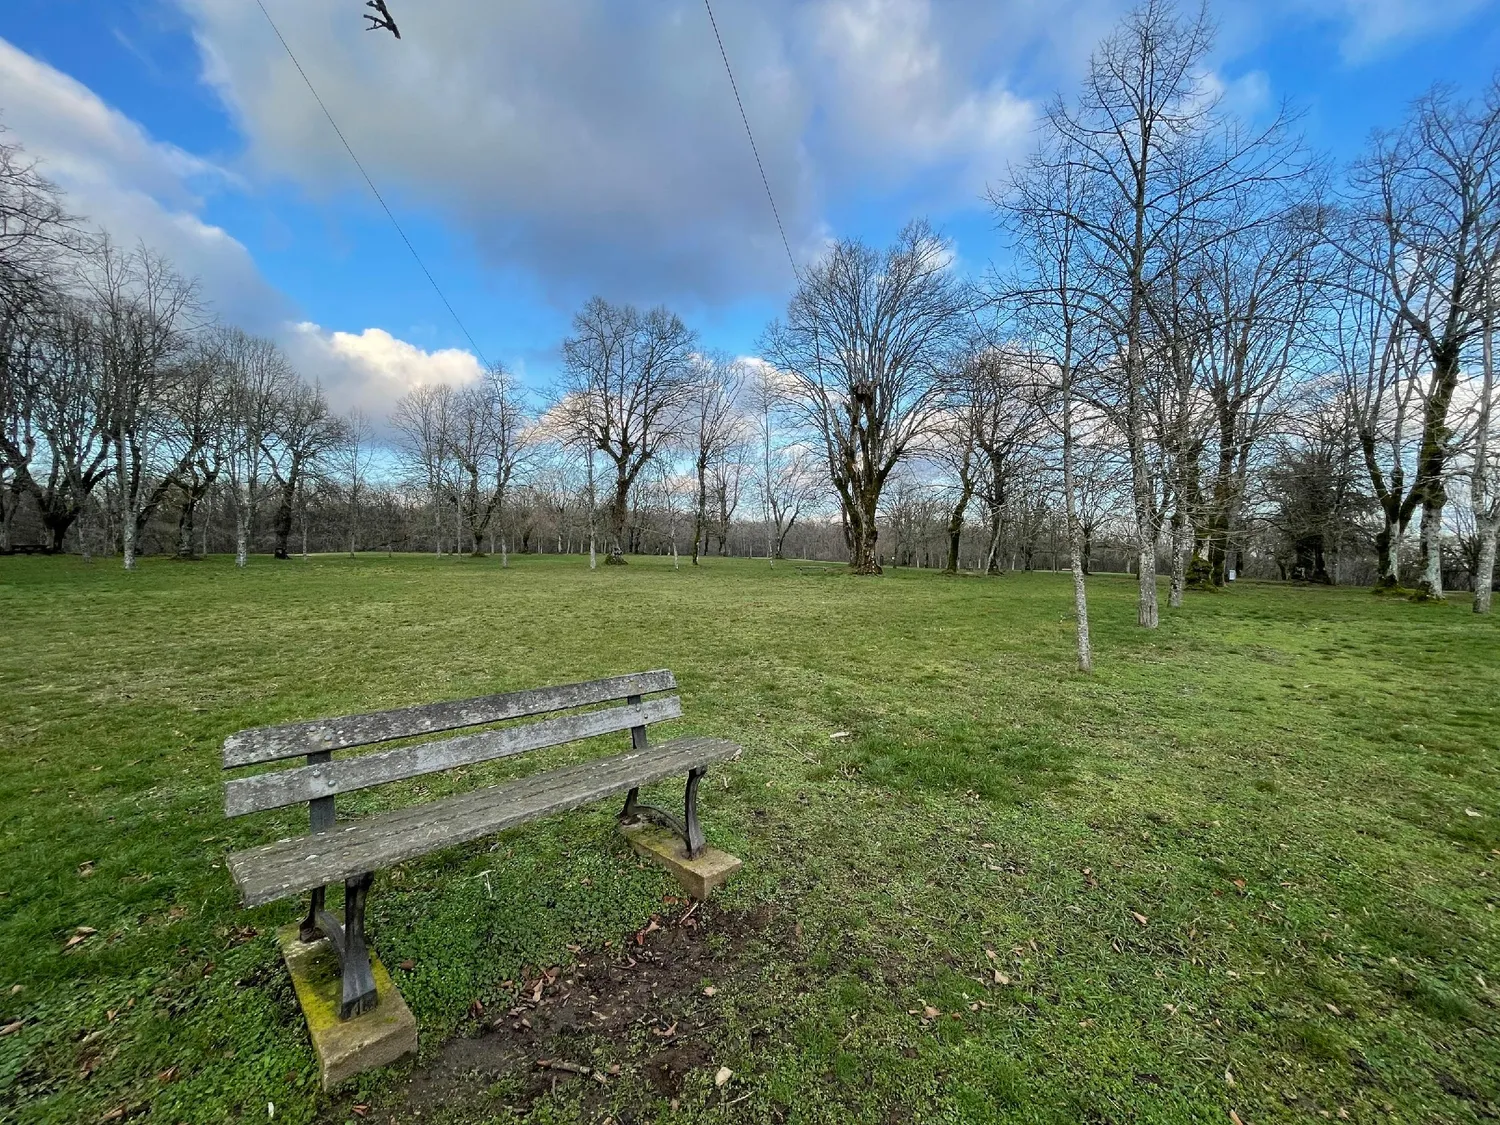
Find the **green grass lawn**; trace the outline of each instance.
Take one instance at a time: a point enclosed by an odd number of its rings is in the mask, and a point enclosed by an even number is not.
[[[1185,1122],[1303,1120],[1467,1122],[1500,1115],[1500,799],[1500,625],[1454,605],[1416,605],[1352,591],[1250,585],[1192,598],[1151,634],[1134,627],[1133,579],[1092,580],[1097,674],[1074,674],[1067,578],[1048,574],[956,579],[915,571],[865,581],[818,569],[712,560],[700,571],[648,559],[591,573],[580,560],[327,559],[145,563],[136,575],[68,559],[0,559],[0,1118],[30,1122],[420,1120]],[[613,803],[561,816],[379,875],[371,901],[372,940],[418,1017],[423,1057],[326,1098],[273,934],[298,905],[241,911],[223,862],[226,852],[300,829],[305,811],[224,820],[218,744],[242,727],[658,668],[677,672],[687,717],[662,730],[733,736],[747,752],[706,779],[702,809],[710,840],[745,859],[744,872],[687,922],[665,874],[635,858],[612,831]],[[604,1072],[605,1081],[463,1063],[503,1033],[476,1038],[496,1013],[524,1056],[508,1013],[541,970],[662,958],[689,941],[672,994],[638,994],[609,1032],[567,1029],[545,1046]],[[355,814],[607,749],[599,743],[358,795],[340,805]]]

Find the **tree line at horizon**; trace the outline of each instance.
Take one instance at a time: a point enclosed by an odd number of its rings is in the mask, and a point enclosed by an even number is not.
[[[1438,85],[1343,170],[1306,148],[1289,107],[1253,122],[1226,111],[1209,67],[1213,24],[1164,0],[1147,0],[1097,46],[1079,92],[1048,104],[1034,151],[987,197],[1010,248],[1009,265],[980,277],[962,276],[942,235],[918,219],[885,248],[842,239],[800,271],[794,294],[750,357],[711,355],[676,313],[592,299],[575,315],[556,384],[537,402],[499,365],[470,385],[415,387],[385,420],[337,415],[273,343],[214,322],[196,300],[196,286],[152,251],[84,234],[58,193],[13,144],[0,146],[0,544],[24,521],[53,549],[120,553],[129,569],[145,540],[187,558],[208,548],[211,519],[241,560],[263,544],[285,557],[295,528],[331,549],[580,550],[616,563],[634,551],[756,551],[774,560],[796,534],[820,554],[840,545],[855,573],[876,574],[886,562],[996,571],[1063,548],[1075,575],[1081,663],[1088,664],[1084,576],[1096,549],[1126,552],[1139,582],[1139,623],[1156,625],[1158,569],[1174,607],[1190,588],[1223,586],[1232,571],[1369,583],[1434,598],[1463,581],[1488,613],[1500,516],[1494,425],[1494,338],[1500,263],[1500,82],[1473,96]],[[396,472],[377,472],[379,433],[391,434]]]

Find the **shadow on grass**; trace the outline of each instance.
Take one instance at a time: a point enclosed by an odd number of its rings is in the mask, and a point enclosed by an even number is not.
[[[812,774],[813,780],[838,774],[857,774],[870,783],[892,789],[916,788],[959,795],[972,794],[999,805],[1020,805],[1046,792],[1068,789],[1075,779],[1070,769],[1072,752],[1037,731],[997,730],[970,722],[957,722],[926,730],[917,730],[901,735],[879,732],[864,733],[824,755],[823,766]]]

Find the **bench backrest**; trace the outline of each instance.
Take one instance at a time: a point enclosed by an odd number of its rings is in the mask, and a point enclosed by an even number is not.
[[[594,681],[322,720],[242,730],[226,739],[222,750],[225,770],[306,756],[307,764],[228,781],[225,787],[225,811],[231,817],[307,802],[312,803],[314,832],[333,826],[333,797],[342,793],[563,744],[608,733],[631,730],[633,747],[645,749],[647,724],[681,717],[680,699],[674,695],[642,701],[644,696],[672,690],[676,685],[671,671],[657,670]],[[333,760],[334,751],[566,711],[571,712],[537,721]],[[622,701],[625,705],[580,711],[575,709]]]

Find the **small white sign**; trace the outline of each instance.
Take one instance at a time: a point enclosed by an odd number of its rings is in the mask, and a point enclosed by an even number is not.
[[[1236,581],[1236,571],[1231,568],[1228,572],[1227,577],[1230,582]]]

